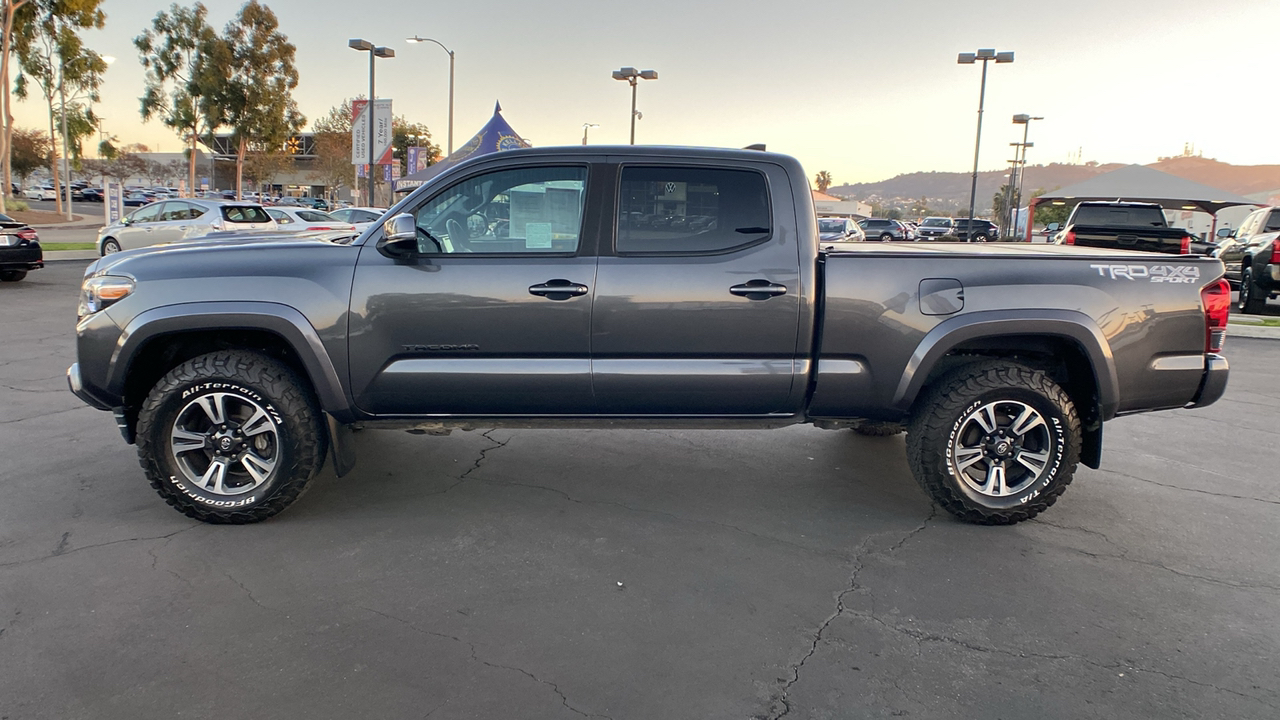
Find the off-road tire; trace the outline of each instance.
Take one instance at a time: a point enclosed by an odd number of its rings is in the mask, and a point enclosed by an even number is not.
[[[0,281],[7,282],[17,282],[22,280],[29,274],[24,270],[13,270],[9,271],[0,271]]]
[[[1072,480],[1080,456],[1081,430],[1076,408],[1067,394],[1045,372],[1010,361],[981,361],[956,368],[931,385],[917,402],[908,426],[906,445],[908,463],[918,483],[937,504],[963,521],[984,525],[1007,525],[1030,519],[1054,504]],[[979,407],[998,402],[1021,403],[1034,409],[1044,420],[1044,434],[1050,446],[1043,474],[1036,477],[1032,485],[1015,494],[998,498],[978,492],[956,476],[952,450],[967,418]]]
[[[242,524],[258,522],[276,515],[299,498],[324,462],[327,439],[318,406],[308,386],[288,367],[273,359],[248,351],[219,351],[194,358],[172,369],[153,387],[140,409],[137,427],[137,449],[140,462],[153,488],[174,508],[192,518],[212,524]],[[245,496],[212,494],[192,483],[183,473],[171,449],[171,435],[180,411],[202,396],[216,393],[249,398],[271,412],[278,441],[274,466],[264,481]]]
[[[118,242],[112,238],[108,238],[103,242],[100,254],[104,257],[109,254],[120,252],[121,248]]]
[[[1267,292],[1258,287],[1254,280],[1252,267],[1247,267],[1243,270],[1238,292],[1237,311],[1244,314],[1263,314],[1266,308]]]
[[[860,435],[872,437],[886,437],[895,435],[904,432],[905,428],[901,423],[874,421],[860,421],[850,426],[853,431]]]

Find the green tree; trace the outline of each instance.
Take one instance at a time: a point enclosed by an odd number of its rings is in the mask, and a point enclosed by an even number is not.
[[[1043,203],[1037,205],[1033,224],[1046,225],[1053,222],[1064,224],[1069,214],[1072,207],[1066,204]],[[1032,193],[1031,197],[1036,198],[1048,192],[1043,189],[1038,189]]]
[[[254,0],[250,0],[227,25],[221,38],[211,44],[206,61],[222,73],[215,91],[200,98],[199,104],[209,116],[222,118],[231,129],[237,151],[236,174],[236,192],[239,197],[243,187],[244,162],[251,144],[260,147],[279,147],[306,123],[291,95],[299,82],[294,62],[296,48],[280,30],[277,18],[271,10]]]
[[[28,178],[35,170],[48,167],[50,137],[40,130],[21,128],[15,128],[13,133],[11,146],[13,171],[21,181],[21,185],[25,186]]]
[[[31,0],[0,0],[0,82],[3,86],[3,92],[0,92],[0,152],[3,168],[3,189],[0,193],[0,212],[5,211],[5,197],[11,192],[12,170],[12,147],[14,128],[11,107],[11,89],[9,65],[13,49],[13,40],[18,32],[26,33],[25,24],[17,13]]]
[[[196,141],[201,138],[209,140],[221,122],[220,107],[202,100],[217,93],[222,76],[208,61],[218,40],[216,33],[207,21],[207,8],[197,1],[190,9],[174,3],[169,10],[157,13],[150,28],[134,39],[141,63],[146,71],[146,84],[140,102],[140,113],[145,122],[157,117],[188,144],[187,161],[188,188],[194,189],[196,174]]]
[[[259,191],[265,191],[264,185],[271,184],[276,176],[293,168],[295,159],[282,147],[268,147],[253,150],[246,157],[244,167],[244,177],[257,185]]]
[[[825,193],[831,185],[833,181],[831,174],[827,171],[823,170],[818,172],[815,177],[815,184],[819,192]]]
[[[993,196],[992,201],[992,217],[996,219],[998,224],[1004,226],[1008,219],[1010,186],[1006,183],[1001,186]]]
[[[83,136],[86,124],[91,133],[97,124],[88,103],[96,102],[106,64],[99,54],[85,47],[77,31],[104,27],[105,15],[100,8],[101,0],[33,0],[20,9],[25,31],[16,35],[14,48],[20,64],[20,73],[14,84],[14,95],[21,99],[28,97],[31,83],[38,86],[48,109],[51,142],[51,160],[54,187],[60,184],[56,138],[60,135],[55,128],[54,119],[59,110],[66,110],[66,142],[78,145],[77,138]],[[77,136],[72,134],[71,122],[77,105],[83,106],[79,112],[84,121],[76,123]],[[57,210],[62,212],[62,197],[59,192]]]
[[[884,217],[894,220],[898,220],[902,219],[903,215],[902,211],[898,208],[894,207],[888,209]]]

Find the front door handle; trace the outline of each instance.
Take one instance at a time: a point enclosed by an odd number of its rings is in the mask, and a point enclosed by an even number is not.
[[[530,286],[528,290],[530,294],[547,298],[553,300],[566,300],[572,297],[584,295],[589,292],[589,287],[563,279],[553,279],[543,283]]]
[[[753,279],[744,284],[737,285],[730,287],[730,293],[739,296],[745,297],[751,300],[766,300],[772,297],[782,295],[787,292],[787,287],[764,279]]]

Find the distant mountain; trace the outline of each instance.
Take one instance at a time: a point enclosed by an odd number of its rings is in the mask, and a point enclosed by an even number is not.
[[[967,210],[972,174],[968,173],[944,172],[916,172],[900,175],[884,181],[833,186],[827,190],[828,194],[861,200],[876,199],[882,202],[898,200],[908,202],[924,197],[931,208],[942,210]],[[1251,195],[1280,189],[1280,165],[1237,166],[1201,157],[1165,158],[1147,166],[1187,179],[1238,194]],[[1103,165],[1078,165],[1056,164],[1028,167],[1023,185],[1026,196],[1038,189],[1050,191],[1120,168],[1121,164],[1112,163]],[[977,187],[977,205],[979,215],[990,211],[992,197],[1006,181],[1004,171],[979,172]]]

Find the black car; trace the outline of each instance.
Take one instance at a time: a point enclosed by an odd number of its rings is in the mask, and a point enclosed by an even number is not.
[[[0,214],[0,282],[15,282],[24,279],[28,271],[43,268],[43,256],[37,233],[33,228],[6,215]]]
[[[1224,263],[1226,280],[1239,288],[1237,311],[1248,314],[1257,314],[1263,311],[1269,298],[1280,292],[1280,207],[1268,207],[1253,211],[1237,230],[1220,230],[1218,247],[1213,253]]]
[[[995,223],[982,219],[956,218],[954,222],[953,234],[963,241],[974,242],[988,242],[999,238],[999,228]]]
[[[104,194],[102,189],[98,188],[86,187],[80,191],[80,196],[83,201],[96,202],[104,202]]]
[[[868,241],[883,241],[904,240],[908,239],[906,227],[900,222],[896,220],[881,218],[869,218],[858,223],[863,230]]]

